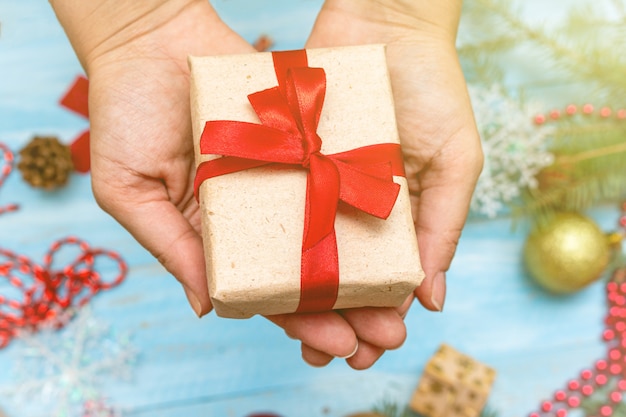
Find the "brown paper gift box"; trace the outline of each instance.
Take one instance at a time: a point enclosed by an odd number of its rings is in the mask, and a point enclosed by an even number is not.
[[[302,243],[307,171],[262,167],[211,178],[200,185],[199,196],[209,290],[216,313],[221,317],[246,318],[256,314],[269,315],[294,312],[299,305]],[[335,221],[339,262],[339,289],[334,309],[368,306],[399,306],[423,279],[414,227],[411,215],[407,183],[404,177],[393,178],[402,187],[391,214],[385,221],[341,203]],[[325,68],[327,82],[325,99],[317,131],[323,142],[321,153],[330,154],[379,143],[399,143],[390,84],[383,45],[307,50],[308,66]],[[190,57],[192,121],[196,164],[220,156],[200,154],[199,143],[206,121],[227,120],[260,123],[247,98],[248,95],[277,85],[271,52],[253,54],[204,57]]]
[[[496,373],[494,369],[460,352],[448,345],[442,344],[437,351],[426,364],[424,372],[412,397],[409,406],[415,412],[425,417],[477,417],[481,415],[496,377]]]

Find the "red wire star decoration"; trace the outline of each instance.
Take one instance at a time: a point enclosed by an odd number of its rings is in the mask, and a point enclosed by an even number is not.
[[[0,279],[4,278],[12,288],[13,297],[0,294],[0,348],[6,347],[22,330],[36,331],[41,325],[49,322],[74,307],[81,307],[100,291],[110,289],[120,284],[126,276],[128,269],[123,259],[115,252],[90,247],[86,242],[74,237],[68,237],[53,243],[45,256],[41,265],[35,263],[25,256],[0,248]],[[117,271],[104,277],[96,268],[97,260],[107,260],[111,262]],[[74,247],[74,257],[68,257],[66,251],[62,259],[71,258],[70,262],[61,267],[54,267],[54,258],[69,247]],[[64,323],[61,319],[58,323]]]

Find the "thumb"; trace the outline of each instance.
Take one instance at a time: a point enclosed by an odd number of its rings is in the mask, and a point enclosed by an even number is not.
[[[461,164],[464,168],[446,176],[440,171],[434,175],[438,177],[437,181],[439,185],[423,186],[419,195],[412,195],[412,205],[419,250],[425,275],[425,279],[415,292],[416,297],[425,308],[434,311],[443,311],[446,294],[446,274],[452,262],[469,210],[471,198],[482,163],[482,153],[478,152],[478,158],[467,160],[467,163]],[[454,169],[448,168],[448,173]],[[428,177],[423,182],[427,183]]]

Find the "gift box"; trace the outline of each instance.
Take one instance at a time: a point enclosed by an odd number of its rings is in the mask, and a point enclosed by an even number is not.
[[[425,417],[479,417],[483,411],[496,376],[495,370],[488,366],[460,352],[448,345],[442,344],[426,365],[422,376],[410,402],[410,408],[417,413]]]
[[[246,318],[256,314],[268,315],[370,306],[399,306],[423,280],[395,118],[392,95],[383,45],[364,46],[190,58],[192,123],[197,170],[195,187],[200,206],[209,291],[216,313],[221,317]]]

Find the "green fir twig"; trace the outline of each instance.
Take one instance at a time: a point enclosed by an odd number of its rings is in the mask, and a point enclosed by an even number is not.
[[[407,406],[402,406],[397,403],[387,400],[383,400],[380,405],[374,407],[372,411],[376,413],[386,417],[425,417],[413,411]],[[480,417],[499,417],[499,415],[496,411],[491,408],[487,406],[481,411]]]
[[[567,125],[561,126],[555,133],[551,150],[555,155],[555,162],[540,172],[538,176],[540,187],[533,190],[527,190],[519,206],[515,207],[513,211],[515,215],[540,216],[557,211],[583,211],[596,204],[626,198],[626,126],[620,126],[620,122],[611,123],[605,122],[600,124],[592,120],[575,126]],[[622,125],[626,124],[623,120]]]
[[[468,81],[484,85],[507,82],[507,71],[511,70],[511,62],[521,62],[516,87],[522,96],[545,93],[548,87],[553,87],[569,96],[563,107],[577,98],[576,104],[592,103],[598,108],[605,106],[616,111],[626,107],[626,0],[603,0],[615,12],[611,15],[599,12],[598,0],[589,0],[581,6],[572,7],[559,22],[547,29],[541,22],[529,21],[522,12],[522,2],[509,0],[469,0],[465,2],[463,20],[467,33],[461,32],[459,51]],[[538,174],[539,188],[523,190],[524,197],[509,205],[515,218],[523,216],[536,216],[543,218],[559,210],[582,211],[597,204],[626,198],[626,119],[613,117],[583,115],[551,122],[555,132],[545,149],[556,157],[554,163]],[[523,67],[527,61],[532,61],[532,66]],[[551,94],[549,100],[555,101]]]
[[[383,400],[380,405],[374,407],[373,411],[386,417],[420,417],[415,413],[407,406],[402,406],[395,402],[387,400]]]
[[[538,64],[542,64],[556,76],[566,76],[573,82],[583,82],[594,86],[601,95],[618,100],[622,100],[626,91],[626,79],[623,75],[623,71],[626,66],[626,30],[621,21],[610,20],[595,13],[591,3],[584,7],[572,9],[567,19],[559,26],[550,30],[539,24],[532,24],[524,20],[516,3],[506,0],[471,0],[466,7],[466,18],[477,21],[476,27],[492,29],[483,35],[477,43],[482,47],[478,51],[472,42],[464,44],[459,49],[461,56],[469,60],[476,60],[475,55],[480,54],[492,56],[509,54],[512,47],[531,46],[526,52],[531,52],[543,58]],[[620,0],[613,0],[614,8],[621,11],[625,6]],[[485,20],[490,24],[485,26]]]

